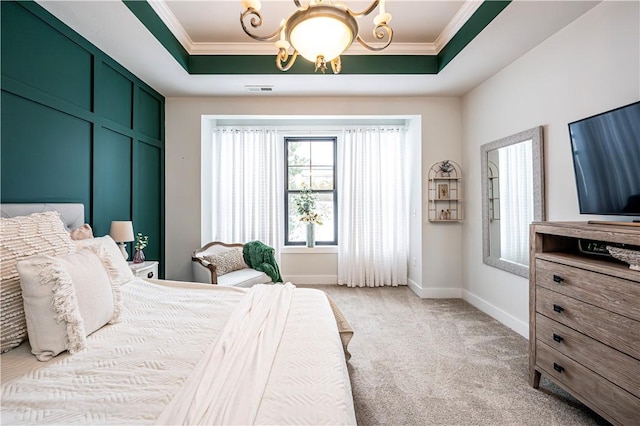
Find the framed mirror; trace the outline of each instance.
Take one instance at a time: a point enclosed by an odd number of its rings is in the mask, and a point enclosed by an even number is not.
[[[483,254],[484,263],[527,278],[529,271],[529,224],[534,221],[545,221],[544,192],[543,127],[539,126],[498,140],[481,146]]]

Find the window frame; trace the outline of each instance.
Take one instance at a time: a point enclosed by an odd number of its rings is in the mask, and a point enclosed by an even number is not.
[[[337,179],[337,136],[315,136],[311,137],[291,136],[285,136],[284,139],[284,246],[303,246],[307,243],[304,241],[289,241],[289,202],[290,194],[298,194],[301,190],[289,190],[289,142],[331,142],[333,145],[333,190],[314,190],[313,193],[324,194],[333,194],[333,205],[334,241],[322,241],[316,240],[314,244],[325,246],[338,246],[338,202]],[[308,167],[312,167],[312,162]]]

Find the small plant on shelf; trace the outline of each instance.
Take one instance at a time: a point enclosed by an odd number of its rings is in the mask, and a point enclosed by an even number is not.
[[[443,176],[449,176],[449,175],[455,168],[453,164],[451,164],[450,160],[445,160],[439,165],[439,169]]]

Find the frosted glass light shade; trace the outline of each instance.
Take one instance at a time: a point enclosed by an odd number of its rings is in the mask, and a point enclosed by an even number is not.
[[[319,16],[307,20],[300,23],[292,29],[290,36],[290,43],[304,58],[315,63],[317,56],[323,56],[326,61],[330,61],[341,55],[353,42],[353,35],[348,27],[342,22],[332,17],[327,17]]]
[[[342,54],[352,43],[358,31],[356,20],[343,9],[331,6],[318,5],[309,7],[293,14],[288,21],[286,31],[288,41],[299,54],[311,62],[315,63],[318,56],[323,56],[328,63]]]

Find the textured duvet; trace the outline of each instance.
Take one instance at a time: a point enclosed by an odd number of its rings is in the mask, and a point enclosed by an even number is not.
[[[28,342],[0,357],[2,371],[1,424],[154,424],[188,380],[195,367],[215,341],[246,291],[207,285],[136,279],[122,287],[124,309],[119,323],[105,326],[87,338],[87,349],[74,355],[64,353],[47,362],[38,362],[31,353]],[[355,424],[352,395],[343,352],[334,316],[324,293],[309,289],[295,289],[284,327],[263,393],[259,398],[254,424]]]

